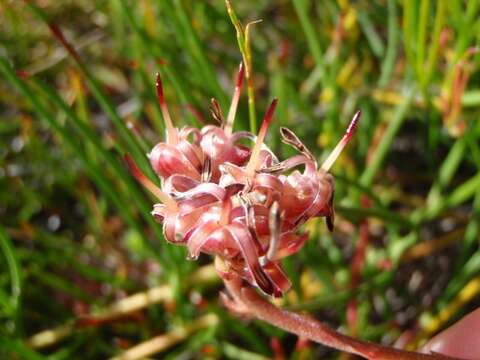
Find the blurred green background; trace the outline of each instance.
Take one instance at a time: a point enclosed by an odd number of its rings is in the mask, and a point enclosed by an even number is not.
[[[219,305],[218,294],[223,288],[206,255],[196,262],[185,261],[185,249],[167,244],[149,213],[154,200],[131,178],[121,157],[130,152],[145,173],[154,178],[145,155],[164,135],[164,127],[155,94],[154,73],[161,72],[169,106],[177,126],[199,125],[198,117],[212,123],[208,110],[211,96],[217,98],[226,113],[240,56],[234,29],[222,0],[102,0],[29,1],[1,0],[0,5],[0,358],[5,359],[100,359],[112,357],[166,359],[278,359],[343,358],[347,357],[318,345],[305,342],[262,323],[240,321]],[[334,147],[356,109],[364,113],[358,131],[332,171],[336,179],[336,230],[331,235],[322,221],[308,223],[311,238],[303,250],[283,263],[294,287],[278,304],[300,311],[306,311],[336,328],[361,338],[412,349],[480,304],[480,255],[479,250],[480,202],[480,57],[477,46],[480,39],[480,1],[441,0],[311,1],[231,1],[241,22],[264,19],[252,27],[251,39],[257,119],[274,96],[280,103],[266,142],[283,158],[291,152],[279,142],[278,127],[286,126],[295,131],[320,160]],[[247,101],[244,89],[235,126],[238,130],[249,128]],[[75,60],[58,39],[58,27],[80,56]]]

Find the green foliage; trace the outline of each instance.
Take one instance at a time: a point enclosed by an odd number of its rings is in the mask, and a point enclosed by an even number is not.
[[[289,357],[297,339],[260,323],[245,324],[217,307],[221,283],[195,279],[200,264],[186,261],[184,249],[167,244],[149,211],[154,200],[133,180],[122,159],[129,152],[151,180],[157,181],[144,154],[164,136],[164,127],[154,88],[154,72],[161,72],[167,99],[176,125],[201,124],[186,108],[195,107],[209,123],[208,99],[217,98],[226,114],[238,62],[251,56],[253,86],[242,94],[235,129],[256,128],[256,114],[261,114],[274,96],[280,98],[276,117],[266,141],[281,155],[290,151],[279,142],[278,127],[286,126],[294,130],[320,160],[325,157],[340,137],[356,109],[364,113],[356,135],[332,171],[336,179],[336,232],[328,235],[322,222],[309,223],[310,241],[299,255],[285,261],[285,269],[294,283],[284,305],[306,311],[370,340],[394,341],[404,330],[418,328],[417,341],[424,340],[478,304],[478,291],[466,286],[480,276],[479,240],[480,220],[480,95],[479,81],[480,1],[307,1],[230,1],[236,15],[229,17],[224,1],[165,0],[49,1],[0,1],[0,45],[0,259],[0,357],[18,359],[106,358],[158,335],[183,329],[192,333],[151,357],[263,358],[272,356],[270,337],[278,337]],[[165,285],[169,296],[122,317],[89,324],[87,314],[103,313],[115,299]],[[55,339],[49,347],[41,347],[31,336],[50,328]],[[80,57],[72,56],[50,31],[58,26]],[[215,314],[219,321],[206,321],[207,330],[199,331],[195,322],[208,312]],[[314,358],[325,350],[309,345],[301,351]],[[437,321],[436,314],[456,303],[447,320]],[[264,20],[250,29],[249,41],[243,25],[259,19]],[[367,229],[366,246],[362,245],[362,227]],[[357,321],[347,318],[347,310],[357,314]]]

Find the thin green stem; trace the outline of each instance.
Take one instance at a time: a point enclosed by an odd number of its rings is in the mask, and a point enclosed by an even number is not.
[[[143,229],[128,210],[130,207],[122,198],[117,195],[104,175],[103,170],[90,162],[78,142],[67,131],[64,127],[59,124],[54,117],[44,106],[33,91],[22,81],[18,78],[8,62],[5,58],[0,58],[0,70],[9,81],[19,90],[22,95],[30,101],[32,105],[32,109],[48,122],[51,127],[61,136],[83,163],[88,174],[93,179],[122,215],[127,223],[138,232],[147,246],[149,242],[144,236]]]
[[[320,45],[320,41],[317,36],[316,32],[312,23],[308,15],[310,11],[309,12],[308,6],[308,2],[304,0],[293,0],[292,2],[295,10],[299,19],[301,26],[305,34],[310,51],[315,61],[317,66],[323,74],[324,70],[324,61],[323,52]]]
[[[140,212],[149,225],[154,231],[156,236],[160,238],[164,237],[161,230],[150,214],[151,207],[150,203],[146,201],[145,196],[139,191],[138,187],[134,182],[131,175],[125,171],[125,169],[112,154],[103,147],[97,135],[82,121],[77,116],[59,95],[45,84],[34,78],[32,80],[36,87],[41,91],[54,103],[59,107],[72,122],[78,132],[87,143],[91,143],[96,152],[111,168],[116,175],[116,179],[125,184],[127,188],[126,193],[134,195],[135,200],[135,204],[140,208]]]
[[[420,79],[420,82],[423,83],[424,74],[424,65],[426,41],[426,36],[427,30],[428,20],[430,16],[429,12],[430,8],[430,0],[421,0],[420,11],[420,15],[417,36],[417,47],[416,66],[418,79]]]
[[[430,81],[436,65],[438,60],[440,41],[441,34],[445,19],[445,0],[439,0],[436,2],[437,6],[435,20],[434,28],[426,66],[426,72],[423,78],[422,86],[426,87]]]
[[[399,34],[398,33],[397,15],[396,0],[388,0],[388,42],[386,54],[384,59],[382,63],[380,79],[379,79],[378,83],[380,87],[385,87],[388,83],[391,77],[397,58],[397,51]]]
[[[235,28],[238,45],[243,58],[243,60],[245,67],[245,73],[247,85],[248,106],[249,112],[249,120],[250,130],[253,134],[257,132],[257,125],[255,105],[254,76],[253,77],[252,59],[250,43],[250,27],[259,21],[256,21],[248,23],[245,30],[239,20],[229,0],[225,0],[228,13],[231,21]]]
[[[119,145],[124,152],[131,152],[135,159],[141,166],[143,171],[145,171],[150,177],[155,178],[153,171],[149,165],[145,155],[146,149],[142,147],[141,143],[132,133],[128,128],[107,96],[104,94],[98,81],[81,60],[78,54],[70,43],[65,38],[58,26],[50,22],[43,10],[29,2],[28,6],[32,9],[33,13],[39,17],[50,29],[52,33],[63,45],[75,61],[82,73],[85,75],[87,83],[94,97],[110,119],[111,119],[120,136],[125,143],[126,147],[120,144]]]
[[[12,311],[12,318],[16,320],[15,329],[17,331],[20,306],[20,302],[22,294],[23,284],[23,279],[21,265],[17,256],[15,248],[4,228],[0,224],[0,248],[4,255],[10,276],[11,290],[10,298],[8,304]]]
[[[366,187],[371,185],[376,174],[379,170],[384,160],[390,149],[396,135],[405,120],[414,96],[415,92],[413,88],[412,88],[407,91],[401,104],[397,108],[392,119],[391,119],[383,136],[374,153],[370,162],[360,177],[360,183]]]

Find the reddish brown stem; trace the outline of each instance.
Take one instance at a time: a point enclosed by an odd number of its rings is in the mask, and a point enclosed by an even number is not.
[[[71,56],[75,59],[77,63],[81,64],[80,56],[79,55],[75,48],[68,42],[59,26],[56,24],[52,22],[48,22],[48,26],[51,32],[64,47]]]
[[[281,309],[275,306],[261,296],[252,288],[248,286],[243,286],[241,279],[236,278],[225,281],[228,289],[237,306],[243,310],[248,309],[248,315],[264,321],[284,330],[299,336],[338,350],[361,356],[368,359],[377,360],[439,360],[456,359],[438,354],[425,354],[400,350],[361,340],[342,334],[320,322],[308,316]]]

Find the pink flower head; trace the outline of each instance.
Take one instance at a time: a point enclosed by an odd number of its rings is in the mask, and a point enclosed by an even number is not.
[[[149,154],[151,164],[156,173],[162,178],[166,178],[174,174],[182,174],[200,181],[202,173],[207,170],[213,181],[218,180],[219,174],[219,165],[226,161],[242,166],[249,159],[250,153],[248,148],[237,143],[240,139],[253,137],[249,132],[232,133],[232,125],[237,107],[244,74],[244,69],[242,63],[239,68],[234,94],[226,124],[218,104],[213,100],[215,116],[226,125],[222,128],[212,125],[205,126],[201,130],[190,127],[185,127],[180,130],[174,127],[164,97],[161,79],[158,73],[156,84],[158,99],[167,129],[166,141],[158,143]],[[205,169],[207,165],[209,169]]]
[[[298,234],[298,227],[313,217],[324,216],[331,231],[333,227],[333,179],[328,170],[352,135],[360,114],[355,115],[344,137],[319,170],[316,160],[294,133],[285,128],[281,129],[282,141],[299,150],[299,154],[281,162],[263,142],[278,100],[273,101],[267,110],[258,136],[245,132],[232,133],[233,123],[238,104],[243,76],[243,67],[240,66],[231,106],[225,122],[218,107],[214,115],[222,120],[223,126],[207,125],[200,130],[188,127],[179,130],[173,126],[163,95],[160,78],[157,74],[157,94],[167,130],[166,141],[156,145],[148,156],[153,168],[162,181],[161,189],[143,175],[128,155],[126,159],[133,175],[161,201],[153,207],[152,215],[162,224],[165,238],[169,242],[187,246],[188,259],[195,259],[202,253],[215,255],[218,273],[227,280],[234,273],[267,294],[278,297],[290,288],[290,283],[280,266],[280,260],[298,251],[308,238],[308,234]],[[238,144],[239,140],[247,138],[254,141],[252,148]],[[303,173],[294,168],[304,166]]]

